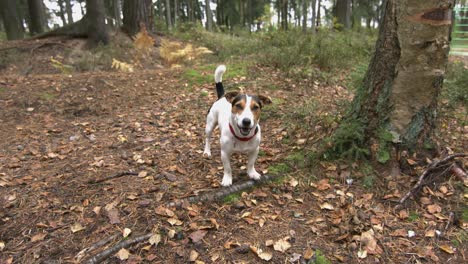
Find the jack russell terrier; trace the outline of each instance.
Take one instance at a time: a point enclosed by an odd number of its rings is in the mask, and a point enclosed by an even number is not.
[[[258,96],[252,95],[242,94],[238,92],[229,92],[225,94],[222,82],[222,77],[227,68],[223,64],[216,68],[214,76],[218,100],[213,104],[208,113],[205,132],[206,136],[205,147],[203,156],[207,157],[211,157],[210,142],[211,135],[217,124],[220,130],[221,157],[224,169],[224,173],[221,185],[226,186],[232,185],[232,172],[230,164],[230,158],[233,152],[247,153],[248,157],[247,173],[250,178],[255,180],[259,180],[261,175],[255,170],[254,165],[258,155],[261,138],[261,131],[259,123],[260,115],[263,105],[272,103],[268,97],[259,95]]]

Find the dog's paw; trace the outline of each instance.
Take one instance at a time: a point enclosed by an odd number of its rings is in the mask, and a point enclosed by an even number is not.
[[[207,152],[206,150],[203,154],[203,157],[206,158],[210,159],[211,157],[211,152],[209,151]]]
[[[232,177],[228,176],[224,176],[221,183],[222,186],[227,187],[232,185]]]
[[[248,174],[249,178],[253,179],[254,180],[259,180],[261,176],[261,174],[260,174],[254,170],[253,172],[249,172]]]

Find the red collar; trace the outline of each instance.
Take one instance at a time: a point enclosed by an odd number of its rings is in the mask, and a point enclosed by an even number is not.
[[[249,137],[240,137],[236,135],[234,130],[230,123],[229,122],[229,127],[231,132],[235,138],[241,141],[247,141],[251,140],[254,136],[255,137],[258,132],[258,126],[257,126],[253,135]]]

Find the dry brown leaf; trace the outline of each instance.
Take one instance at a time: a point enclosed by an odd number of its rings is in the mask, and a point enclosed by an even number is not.
[[[189,235],[189,238],[193,241],[191,242],[196,243],[200,241],[208,232],[207,230],[198,230],[194,232]]]
[[[76,223],[70,227],[72,232],[75,233],[85,229],[80,223]]]
[[[190,251],[189,260],[191,262],[195,262],[199,256],[199,253],[197,251],[193,250]]]
[[[35,235],[31,238],[31,242],[34,242],[43,240],[47,235],[47,233],[39,233]]]
[[[124,228],[123,233],[123,237],[125,238],[129,236],[132,231],[130,231],[132,230],[128,228]]]
[[[123,248],[119,250],[116,254],[117,257],[121,260],[126,260],[128,259],[130,254],[128,250],[124,248]]]
[[[305,260],[309,260],[313,257],[315,253],[311,248],[307,248],[304,253],[303,255]]]
[[[363,249],[369,254],[380,254],[383,252],[381,248],[377,245],[377,242],[375,238],[374,233],[372,229],[369,230],[362,233],[361,232],[360,242],[364,245]]]
[[[183,222],[175,218],[171,218],[167,219],[167,221],[169,224],[179,226],[183,224]]]
[[[250,246],[251,251],[255,253],[259,258],[266,261],[270,261],[271,260],[273,256],[272,253],[266,252],[265,253],[262,249],[252,246]]]
[[[443,210],[442,209],[439,205],[435,204],[430,204],[432,205],[428,205],[427,208],[428,212],[432,214],[439,213]]]
[[[274,250],[278,251],[283,252],[287,251],[291,246],[291,244],[285,239],[279,239],[273,246]]]
[[[318,182],[317,182],[316,186],[317,184],[317,189],[323,191],[321,190],[325,190],[331,188],[331,184],[330,186],[329,181],[328,179],[323,179]]]
[[[156,246],[160,243],[161,239],[161,235],[159,234],[156,234],[152,235],[149,239],[149,243],[152,245]]]
[[[320,205],[321,210],[322,209],[329,210],[334,210],[334,206],[326,202]]]
[[[454,248],[449,245],[443,244],[445,245],[439,245],[439,248],[443,251],[449,254],[454,254],[455,252]]]

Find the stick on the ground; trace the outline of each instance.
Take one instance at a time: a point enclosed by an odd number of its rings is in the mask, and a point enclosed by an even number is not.
[[[209,192],[198,196],[194,196],[174,201],[167,204],[167,206],[172,207],[178,207],[182,206],[185,202],[192,203],[199,202],[212,201],[217,200],[234,193],[239,192],[257,185],[273,180],[276,177],[269,175],[262,175],[260,180],[256,181],[254,180],[250,180],[246,182],[235,184],[229,187],[226,187],[214,192]]]
[[[86,253],[94,250],[103,246],[107,244],[113,240],[117,238],[122,234],[118,233],[103,239],[97,242],[89,247],[82,250],[75,256],[75,260],[76,259],[79,261],[83,258]]]
[[[409,197],[413,195],[422,187],[424,180],[430,172],[444,164],[451,161],[452,160],[459,157],[465,157],[468,155],[464,153],[457,153],[448,156],[441,160],[440,161],[432,162],[426,170],[422,173],[417,182],[400,200],[398,206],[401,206]]]
[[[102,178],[100,179],[90,180],[86,183],[90,184],[94,184],[103,182],[109,180],[121,177],[127,175],[137,175],[139,174],[133,171],[124,171],[126,172],[122,172],[116,173],[107,177]]]
[[[135,238],[119,242],[119,243],[95,255],[89,259],[86,263],[87,264],[95,264],[100,263],[123,248],[125,248],[137,243],[147,240],[152,236],[153,236],[153,233],[149,233],[141,236],[135,237]]]

